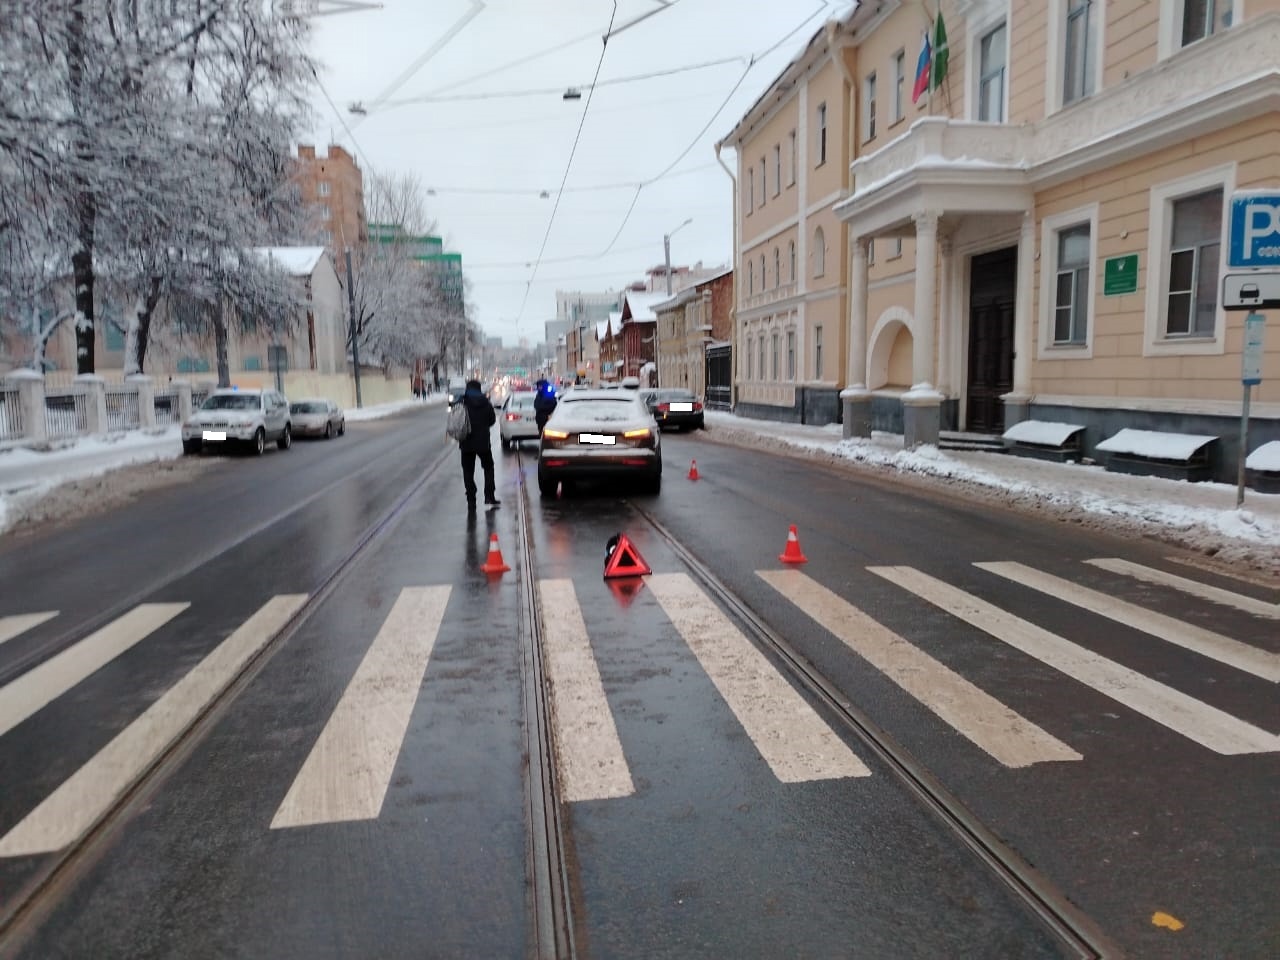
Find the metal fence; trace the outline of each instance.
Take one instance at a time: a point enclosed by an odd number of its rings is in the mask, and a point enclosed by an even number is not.
[[[141,424],[140,400],[137,388],[133,386],[124,386],[106,385],[105,397],[108,431],[123,431],[140,428]]]
[[[47,392],[45,396],[46,431],[49,439],[54,439],[78,436],[88,432],[88,415],[87,398],[84,393],[73,388]]]
[[[154,394],[155,421],[158,426],[173,425],[180,423],[179,399],[176,392],[166,391]]]
[[[207,384],[197,384],[192,387],[192,410],[198,410],[215,388],[214,386]]]
[[[20,402],[20,396],[17,390],[0,388],[0,441],[22,438],[25,432],[23,412]]]

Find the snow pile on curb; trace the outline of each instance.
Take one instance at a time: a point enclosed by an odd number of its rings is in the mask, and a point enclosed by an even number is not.
[[[383,418],[407,411],[428,406],[444,405],[447,401],[447,394],[435,394],[423,399],[412,399],[365,407],[357,409],[351,408],[347,409],[344,414],[347,422],[363,422]]]

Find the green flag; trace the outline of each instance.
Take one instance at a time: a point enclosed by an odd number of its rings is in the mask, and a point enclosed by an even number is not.
[[[940,7],[934,28],[933,47],[933,55],[931,88],[936,89],[941,85],[946,76],[949,57],[949,51],[945,26]]]

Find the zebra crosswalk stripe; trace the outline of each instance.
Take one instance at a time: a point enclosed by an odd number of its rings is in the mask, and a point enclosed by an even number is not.
[[[1003,765],[1016,768],[1044,762],[1081,760],[1080,754],[878,622],[800,571],[757,571],[758,575],[833,635],[956,730]],[[883,568],[868,568],[879,574]]]
[[[0,645],[28,630],[57,616],[57,611],[0,617]]]
[[[1271,682],[1280,682],[1280,656],[1213,632],[1082,586],[1016,562],[978,562],[975,566],[1204,656]]]
[[[685,573],[651,575],[645,582],[778,779],[787,783],[870,775],[870,771],[733,623]]]
[[[1005,643],[1080,682],[1128,708],[1220,754],[1229,755],[1279,751],[1279,737],[1132,670],[909,566],[869,568],[875,573]]]
[[[542,633],[551,705],[551,716],[561,797],[567,802],[626,797],[634,793],[634,785],[605,694],[573,582],[568,579],[549,579],[538,582],[544,622]]]
[[[189,603],[175,603],[141,604],[63,651],[0,688],[0,736],[6,733],[188,608]]]
[[[270,828],[277,829],[324,823],[374,819],[379,815],[443,617],[451,586],[404,587],[274,816]]]
[[[1185,593],[1223,605],[1231,606],[1256,616],[1272,619],[1280,619],[1280,604],[1261,600],[1118,558],[1098,558],[1084,561],[1086,563],[1117,574],[1129,576],[1148,583],[1171,587]]]
[[[305,602],[306,595],[280,595],[272,598],[151,706],[0,839],[0,858],[55,852],[78,839],[193,721]]]

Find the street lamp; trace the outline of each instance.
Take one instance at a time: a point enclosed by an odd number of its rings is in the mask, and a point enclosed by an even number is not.
[[[666,278],[666,292],[669,297],[672,293],[671,269],[670,248],[670,239],[678,231],[692,222],[692,218],[688,218],[680,225],[664,236],[664,247]]]

